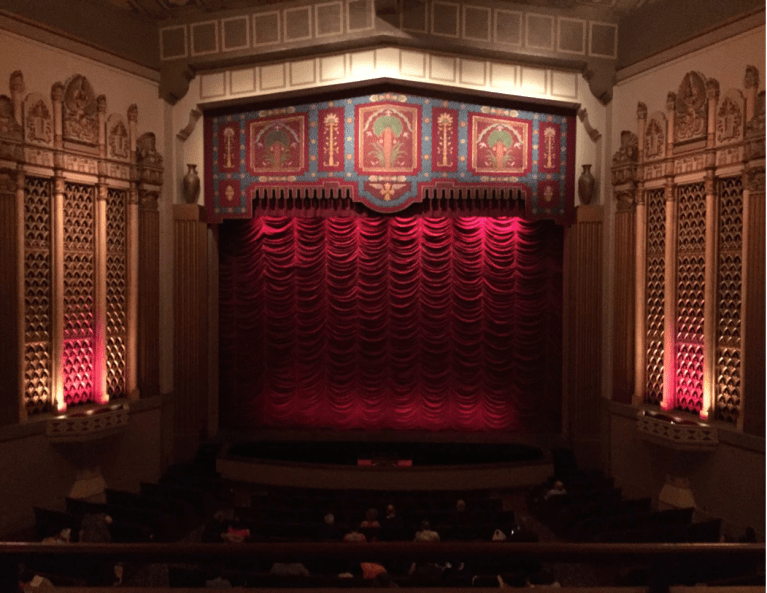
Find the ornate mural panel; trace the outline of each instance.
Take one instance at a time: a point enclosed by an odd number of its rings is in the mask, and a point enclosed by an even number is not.
[[[743,218],[743,191],[742,176],[719,180],[719,214],[718,295],[717,352],[716,419],[736,423],[740,412],[741,386],[741,316],[742,282]]]
[[[573,215],[575,123],[572,116],[508,109],[388,92],[274,109],[219,114],[205,118],[207,205],[211,223],[228,218],[246,218],[252,216],[252,200],[276,196],[347,196],[375,211],[392,214],[439,192],[497,191],[524,198],[527,218],[550,218],[563,221]]]
[[[307,119],[306,114],[284,116],[280,115],[248,122],[247,128],[248,170],[253,175],[292,176],[301,175],[307,171],[307,156],[308,148],[306,140]],[[225,167],[231,162],[227,148],[230,144],[225,144],[222,155]]]
[[[647,207],[647,316],[646,398],[648,403],[659,404],[663,398],[664,358],[664,327],[665,317],[664,313],[665,293],[665,257],[666,211],[664,189],[660,188],[645,192]]]
[[[704,317],[705,261],[705,191],[703,182],[678,187],[677,191],[678,211],[677,244],[678,251],[677,272],[677,301],[676,314],[677,318],[676,353],[677,364],[676,397],[677,407],[693,412],[699,412],[702,406],[703,384],[704,334],[703,329]]]
[[[30,415],[46,411],[49,405],[51,384],[51,317],[52,313],[51,286],[51,182],[45,179],[26,177],[24,204],[24,359],[24,388],[26,413]]]

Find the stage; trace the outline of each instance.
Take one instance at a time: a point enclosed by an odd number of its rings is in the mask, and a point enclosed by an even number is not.
[[[514,435],[506,433],[453,433],[405,431],[329,431],[265,430],[254,432],[231,432],[220,435],[222,444],[216,462],[217,471],[226,479],[267,485],[343,489],[404,490],[446,490],[507,489],[531,486],[540,483],[553,474],[551,449],[565,446],[560,435]]]

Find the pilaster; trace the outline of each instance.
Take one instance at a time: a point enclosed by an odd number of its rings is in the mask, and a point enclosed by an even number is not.
[[[661,408],[669,410],[675,408],[676,392],[676,351],[675,347],[676,327],[677,265],[677,242],[676,238],[677,218],[677,205],[673,180],[670,176],[666,181],[665,190],[666,216],[665,253],[665,278],[664,331],[665,338],[664,349],[664,378],[663,399],[661,403]]]
[[[207,225],[204,207],[196,204],[175,204],[173,208],[174,220],[174,348],[175,420],[176,450],[181,458],[196,448],[200,438],[207,431],[208,377],[208,356],[207,290],[208,286],[207,263]]]
[[[585,464],[595,464],[599,461],[601,406],[601,368],[599,362],[602,358],[602,287],[604,206],[599,205],[581,205],[576,208],[576,222],[567,231],[568,293],[568,335],[566,352],[568,357],[567,374],[567,390],[563,399],[567,400],[567,408],[564,415],[567,433],[575,443],[576,453]]]

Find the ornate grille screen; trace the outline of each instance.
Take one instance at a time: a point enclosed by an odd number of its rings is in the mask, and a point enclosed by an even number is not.
[[[106,356],[107,390],[110,400],[125,396],[125,365],[127,266],[126,213],[127,193],[123,190],[108,189],[106,216],[107,226],[107,265]]]
[[[741,315],[743,212],[743,195],[742,176],[719,180],[719,242],[718,265],[718,317],[716,345],[717,349],[716,376],[716,418],[730,422],[737,422],[740,410],[741,383]]]
[[[677,365],[676,398],[677,407],[692,412],[699,412],[702,406],[703,386],[704,340],[705,237],[705,190],[703,182],[678,187],[677,191],[678,211],[677,248],[677,318],[676,357]]]
[[[26,412],[30,415],[48,411],[50,405],[52,345],[51,246],[51,181],[27,176],[25,184],[24,211],[24,290],[25,300],[24,323],[24,387]]]
[[[664,355],[664,329],[665,237],[666,230],[665,217],[665,202],[664,189],[660,188],[646,191],[647,215],[647,355],[646,380],[646,398],[648,402],[657,404],[662,401],[663,391]]]
[[[72,183],[66,183],[64,198],[64,317],[62,365],[62,376],[64,399],[67,406],[94,401],[95,339],[94,315],[95,285],[95,187]]]

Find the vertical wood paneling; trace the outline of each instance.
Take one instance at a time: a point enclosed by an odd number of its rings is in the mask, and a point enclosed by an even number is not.
[[[634,393],[635,357],[635,292],[636,228],[636,212],[632,209],[618,211],[615,216],[614,273],[613,368],[613,399],[622,403],[630,404]]]
[[[744,276],[743,289],[744,294],[742,328],[743,384],[743,428],[746,433],[764,436],[765,427],[765,372],[764,368],[765,354],[765,242],[767,238],[765,231],[765,207],[764,168],[761,172],[761,188],[752,187],[750,191],[744,192],[744,251],[743,272]]]
[[[19,418],[19,395],[22,391],[20,380],[19,365],[12,362],[18,360],[21,346],[19,342],[19,321],[18,300],[16,296],[19,290],[18,259],[21,255],[18,248],[19,237],[18,213],[16,195],[15,171],[0,171],[0,283],[3,305],[0,309],[0,358],[3,362],[0,366],[0,426],[17,422]]]
[[[603,213],[603,206],[578,206],[576,224],[568,230],[568,250],[566,278],[567,286],[567,333],[565,337],[567,366],[565,370],[567,390],[564,398],[567,402],[566,420],[569,434],[575,441],[594,441],[599,437],[600,425],[602,347],[601,341]]]
[[[207,229],[203,207],[196,205],[174,205],[174,379],[176,395],[176,431],[177,441],[186,444],[192,442],[207,428],[208,368],[207,352],[208,348],[207,321]]]

